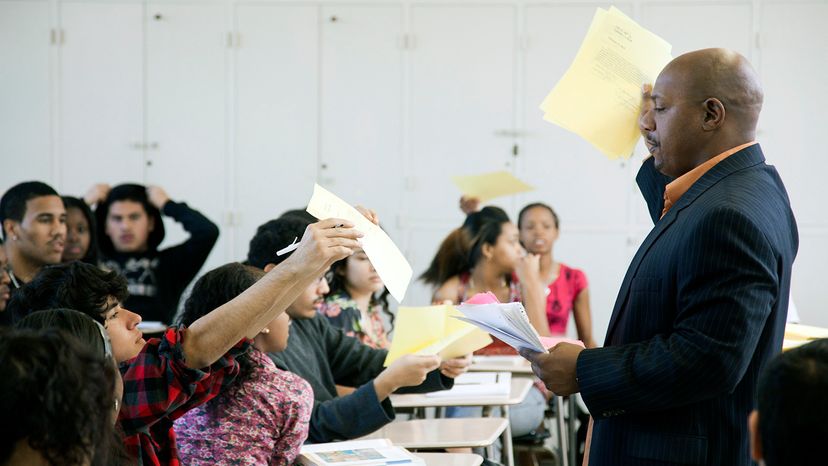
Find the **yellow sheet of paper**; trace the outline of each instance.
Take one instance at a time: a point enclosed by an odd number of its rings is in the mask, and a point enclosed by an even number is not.
[[[356,228],[365,235],[361,240],[365,252],[379,276],[391,294],[398,302],[402,301],[413,274],[412,268],[402,253],[386,233],[380,228],[369,221],[353,207],[317,184],[315,184],[312,197],[308,204],[307,211],[318,219],[337,218],[348,220],[355,224]]]
[[[452,180],[465,196],[478,198],[481,202],[485,202],[491,199],[507,195],[530,191],[534,190],[534,187],[523,182],[507,171],[499,171],[480,175],[464,176],[453,176]]]
[[[545,119],[579,135],[592,144],[609,158],[630,157],[640,134],[638,128],[638,117],[641,101],[642,84],[654,82],[658,74],[671,59],[671,45],[659,37],[643,28],[613,6],[609,11],[598,8],[587,34],[573,62],[568,70],[541,104]]]
[[[454,307],[445,305],[422,307],[399,307],[395,321],[394,337],[384,364],[387,366],[406,354],[440,355],[444,360],[469,354],[491,343],[492,339],[484,332],[471,325],[451,317],[460,314]]]

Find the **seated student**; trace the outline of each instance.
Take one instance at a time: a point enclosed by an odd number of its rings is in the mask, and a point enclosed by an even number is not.
[[[215,397],[238,373],[237,356],[245,352],[250,344],[238,342],[254,337],[292,302],[294,298],[334,262],[352,253],[359,245],[356,239],[361,235],[350,222],[339,219],[328,219],[308,227],[298,247],[282,266],[273,270],[236,298],[197,320],[188,327],[172,327],[162,337],[145,341],[136,326],[142,318],[121,306],[127,295],[126,279],[116,273],[103,271],[89,264],[75,262],[44,268],[33,281],[18,292],[8,305],[25,315],[35,310],[62,307],[78,310],[103,323],[112,342],[113,355],[119,363],[124,383],[124,395],[119,417],[119,424],[128,454],[139,464],[180,464],[172,422],[189,410]]]
[[[541,335],[565,335],[570,312],[573,314],[579,339],[590,349],[597,346],[592,336],[592,330],[589,295],[586,275],[580,270],[554,260],[553,248],[559,232],[559,218],[551,207],[542,203],[533,203],[524,207],[518,215],[518,225],[521,243],[528,253],[538,255],[539,259],[538,279],[546,285],[546,300],[545,313],[536,317],[537,321],[547,323],[538,330]]]
[[[8,263],[2,239],[0,242],[0,322],[4,321],[3,316],[5,316],[6,307],[11,295],[11,279],[8,270]]]
[[[279,370],[265,353],[282,351],[287,346],[290,320],[287,314],[280,314],[255,336],[252,350],[238,358],[241,373],[216,398],[190,411],[174,422],[182,461],[187,465],[238,464],[258,464],[288,465],[292,464],[308,434],[308,424],[313,403],[313,396],[310,385],[298,376],[289,372]],[[254,284],[264,275],[264,271],[237,263],[230,263],[208,272],[196,282],[184,307],[181,323],[186,326],[232,299]]]
[[[775,357],[759,377],[757,407],[749,416],[751,456],[760,465],[770,466],[793,465],[816,465],[825,463],[825,453],[821,448],[822,444],[828,437],[828,363],[828,339],[821,339],[790,350]]]
[[[286,310],[293,320],[290,340],[284,352],[269,354],[278,367],[295,373],[311,383],[314,394],[314,405],[310,422],[309,441],[316,443],[355,438],[371,433],[394,419],[395,415],[388,396],[406,386],[408,392],[424,392],[447,389],[453,387],[453,378],[466,371],[470,360],[451,360],[441,363],[438,356],[405,356],[386,368],[382,366],[388,352],[366,346],[354,338],[346,336],[342,330],[332,327],[325,318],[318,316],[317,307],[328,288],[324,275],[327,270],[319,270],[316,282],[308,285]],[[283,267],[296,252],[278,257],[276,252],[291,243],[305,228],[307,221],[295,216],[287,216],[261,225],[250,243],[248,263],[271,273]],[[338,398],[336,384],[357,388],[353,393]]]
[[[77,198],[69,196],[62,196],[67,215],[66,220],[67,229],[66,242],[61,261],[65,263],[75,260],[79,260],[98,266],[98,244],[94,218],[91,210],[85,202]]]
[[[390,326],[393,326],[394,316],[389,310],[388,297],[389,293],[364,250],[357,250],[354,255],[333,264],[327,276],[328,280],[329,290],[319,308],[319,313],[328,319],[332,326],[343,329],[348,336],[353,336],[370,347],[384,349],[390,346],[386,328],[382,315],[383,311],[388,317]]]
[[[54,189],[44,183],[33,181],[18,184],[8,190],[0,200],[0,222],[13,292],[31,280],[41,268],[47,265],[60,263],[66,239],[66,211],[62,200]],[[11,320],[6,319],[9,325]]]
[[[27,329],[1,329],[0,334],[0,408],[0,464],[12,466],[44,466],[63,465],[80,466],[117,464],[117,457],[112,456],[111,443],[114,433],[112,419],[115,399],[114,380],[111,363],[69,334],[57,329],[35,331]]]
[[[128,283],[129,298],[124,304],[144,319],[169,323],[177,310],[181,295],[203,265],[218,238],[219,232],[218,227],[203,215],[185,204],[172,201],[162,188],[155,186],[146,187],[134,184],[123,184],[110,189],[107,185],[95,185],[84,199],[91,204],[95,203],[96,225],[102,257],[102,265],[125,276]],[[190,235],[189,239],[182,244],[159,251],[158,247],[165,235],[162,213],[179,222]]]

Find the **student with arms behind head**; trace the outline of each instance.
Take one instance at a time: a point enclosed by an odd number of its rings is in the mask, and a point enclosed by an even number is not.
[[[274,269],[234,299],[196,320],[188,327],[172,327],[161,337],[145,341],[137,326],[142,318],[121,306],[127,295],[126,280],[116,273],[103,271],[89,264],[75,262],[49,267],[41,271],[35,279],[12,298],[9,307],[18,309],[25,314],[34,310],[64,307],[80,311],[102,323],[111,339],[113,354],[119,363],[124,383],[124,395],[119,421],[128,454],[141,465],[180,464],[172,422],[189,410],[215,397],[238,373],[237,357],[245,352],[250,343],[244,338],[253,338],[334,262],[352,253],[359,245],[356,239],[361,236],[351,223],[340,219],[328,219],[309,226],[302,232],[299,246],[278,270]]]
[[[313,402],[313,394],[308,383],[295,374],[277,369],[266,353],[283,351],[288,343],[290,317],[283,313],[274,319],[256,335],[250,351],[238,357],[240,371],[236,379],[215,398],[203,405],[196,407],[174,422],[182,460],[187,465],[225,464],[274,465],[291,465],[308,435],[308,424]],[[196,282],[189,297],[186,301],[181,319],[182,325],[189,325],[199,318],[232,299],[257,282],[265,274],[262,270],[236,263],[230,263],[208,272]]]
[[[96,185],[91,188],[85,199],[90,205],[97,204],[95,212],[103,266],[124,275],[127,279],[130,297],[124,304],[144,319],[170,323],[177,309],[181,295],[203,265],[218,238],[219,232],[218,227],[199,212],[182,203],[172,201],[164,189],[156,186],[146,187],[134,184],[124,184],[110,188],[106,185]],[[159,251],[158,247],[165,236],[162,213],[180,223],[190,236],[184,243]]]
[[[289,344],[283,352],[269,354],[278,368],[296,373],[312,385],[315,401],[310,422],[309,440],[314,443],[356,438],[370,433],[392,421],[396,417],[388,395],[407,386],[409,392],[424,392],[447,389],[453,387],[453,378],[466,370],[469,360],[451,360],[441,363],[438,356],[424,356],[406,355],[386,368],[382,366],[388,351],[372,348],[347,335],[340,329],[332,327],[324,317],[318,315],[317,307],[329,290],[325,276],[327,270],[320,270],[315,281],[307,285],[289,306],[287,312],[293,320]],[[248,263],[271,273],[283,267],[296,252],[280,256],[275,253],[289,244],[306,228],[307,220],[294,216],[287,216],[261,225],[250,243]],[[353,393],[337,397],[336,384],[357,388]]]

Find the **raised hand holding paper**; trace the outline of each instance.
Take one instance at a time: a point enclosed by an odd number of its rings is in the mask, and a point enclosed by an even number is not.
[[[368,220],[356,209],[316,183],[312,197],[308,204],[307,211],[318,219],[333,218],[341,218],[352,222],[357,230],[361,231],[364,235],[361,241],[363,249],[390,293],[398,302],[402,301],[414,271],[401,252],[386,233],[379,227]]]
[[[465,196],[476,198],[481,202],[485,202],[494,198],[507,195],[530,191],[534,190],[534,187],[523,182],[507,171],[499,171],[485,174],[466,176],[453,176],[452,180]]]
[[[671,45],[659,37],[643,28],[616,8],[612,6],[609,11],[598,8],[587,34],[573,62],[568,70],[541,104],[545,119],[579,135],[592,144],[611,159],[630,156],[639,137],[638,122],[642,85],[654,82],[658,74],[671,59]]]

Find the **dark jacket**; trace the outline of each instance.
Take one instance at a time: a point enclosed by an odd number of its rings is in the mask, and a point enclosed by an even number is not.
[[[372,380],[382,372],[387,351],[372,348],[345,334],[341,329],[331,326],[327,319],[317,316],[311,319],[299,319],[292,321],[288,346],[284,352],[268,354],[280,369],[295,373],[309,382],[314,392],[314,405],[311,417],[308,442],[318,443],[357,438],[375,431],[395,419],[393,407],[389,399],[379,402]],[[443,376],[438,369],[431,372],[421,386],[403,388],[397,393],[420,393],[448,389],[453,386],[453,379]],[[358,388],[353,394],[337,397],[336,384]]]
[[[770,358],[781,351],[788,302],[792,264],[798,248],[798,232],[784,185],[773,167],[766,165],[759,145],[743,149],[720,162],[692,185],[663,218],[659,219],[666,178],[656,172],[651,159],[644,163],[637,179],[656,223],[630,264],[616,301],[603,348],[582,351],[577,362],[577,374],[582,397],[595,419],[589,465],[750,465],[747,417],[754,406],[757,377]]]

